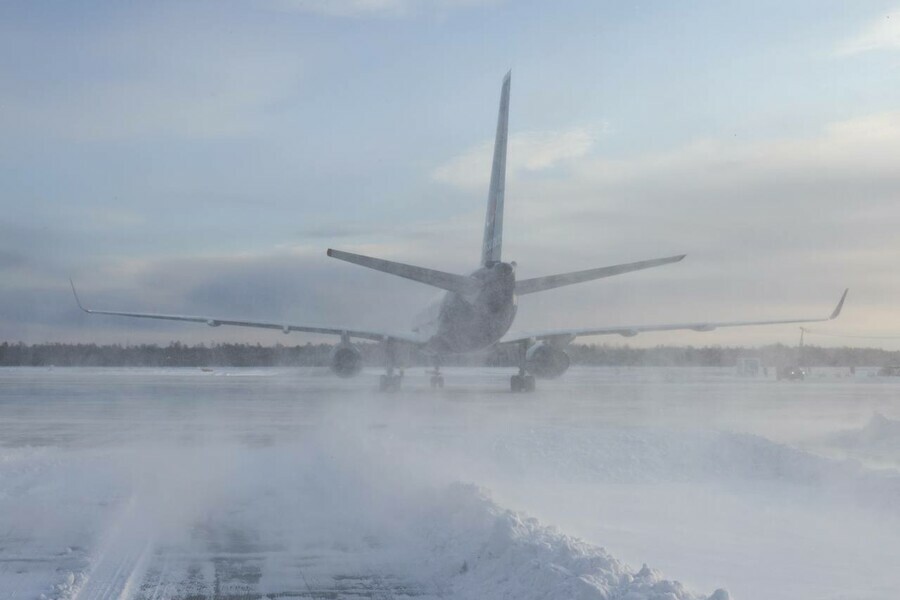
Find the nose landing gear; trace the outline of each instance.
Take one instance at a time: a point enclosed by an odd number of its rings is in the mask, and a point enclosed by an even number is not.
[[[442,375],[441,375],[439,371],[436,371],[431,374],[430,379],[430,384],[432,389],[444,388],[444,379]]]
[[[444,379],[440,371],[441,357],[435,355],[435,367],[430,376],[430,385],[432,389],[442,389],[444,386]]]

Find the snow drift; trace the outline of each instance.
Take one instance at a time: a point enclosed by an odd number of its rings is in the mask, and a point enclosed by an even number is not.
[[[688,593],[679,582],[666,580],[645,565],[636,573],[600,548],[561,533],[519,513],[501,508],[491,500],[485,490],[469,485],[455,484],[446,490],[440,503],[423,516],[422,542],[426,550],[427,562],[435,576],[447,580],[456,597],[468,599],[493,598],[527,599],[566,598],[574,600],[685,600],[702,598]],[[724,590],[717,590],[710,598],[716,600],[727,600],[729,596]]]
[[[900,468],[900,421],[889,419],[880,413],[875,412],[866,425],[861,428],[837,432],[824,437],[824,444],[843,450],[853,456],[885,463]]]

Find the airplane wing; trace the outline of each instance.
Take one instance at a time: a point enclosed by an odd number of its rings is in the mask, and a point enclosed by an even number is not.
[[[82,305],[73,282],[70,280],[77,305],[84,313],[150,319],[203,323],[212,327],[217,327],[222,325],[279,330],[286,334],[293,331],[310,333],[327,334],[378,341],[394,340],[417,345],[424,344],[427,340],[411,332],[381,332],[331,327],[309,326],[284,323],[227,319],[205,316],[177,315],[88,309]]]
[[[827,318],[804,318],[750,321],[708,322],[650,325],[598,327],[594,328],[579,328],[541,331],[510,334],[501,339],[500,344],[546,340],[563,344],[568,343],[577,337],[596,335],[610,335],[615,334],[627,337],[631,337],[644,332],[685,330],[701,332],[711,331],[720,328],[730,327],[821,322],[836,319],[840,314],[849,289],[845,289],[836,307]]]

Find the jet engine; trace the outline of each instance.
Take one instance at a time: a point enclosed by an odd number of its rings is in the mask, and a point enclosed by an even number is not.
[[[567,353],[562,350],[544,342],[539,342],[527,350],[526,359],[526,368],[528,372],[539,378],[549,379],[561,376],[570,367],[570,359]]]
[[[335,347],[331,354],[330,363],[330,367],[333,373],[342,378],[348,378],[356,375],[362,370],[362,356],[359,350],[349,343],[341,343]]]

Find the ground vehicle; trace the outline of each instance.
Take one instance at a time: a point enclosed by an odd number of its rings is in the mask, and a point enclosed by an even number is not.
[[[797,366],[781,366],[776,371],[776,378],[779,380],[787,379],[788,380],[804,380],[807,375],[807,371],[803,367]]]

